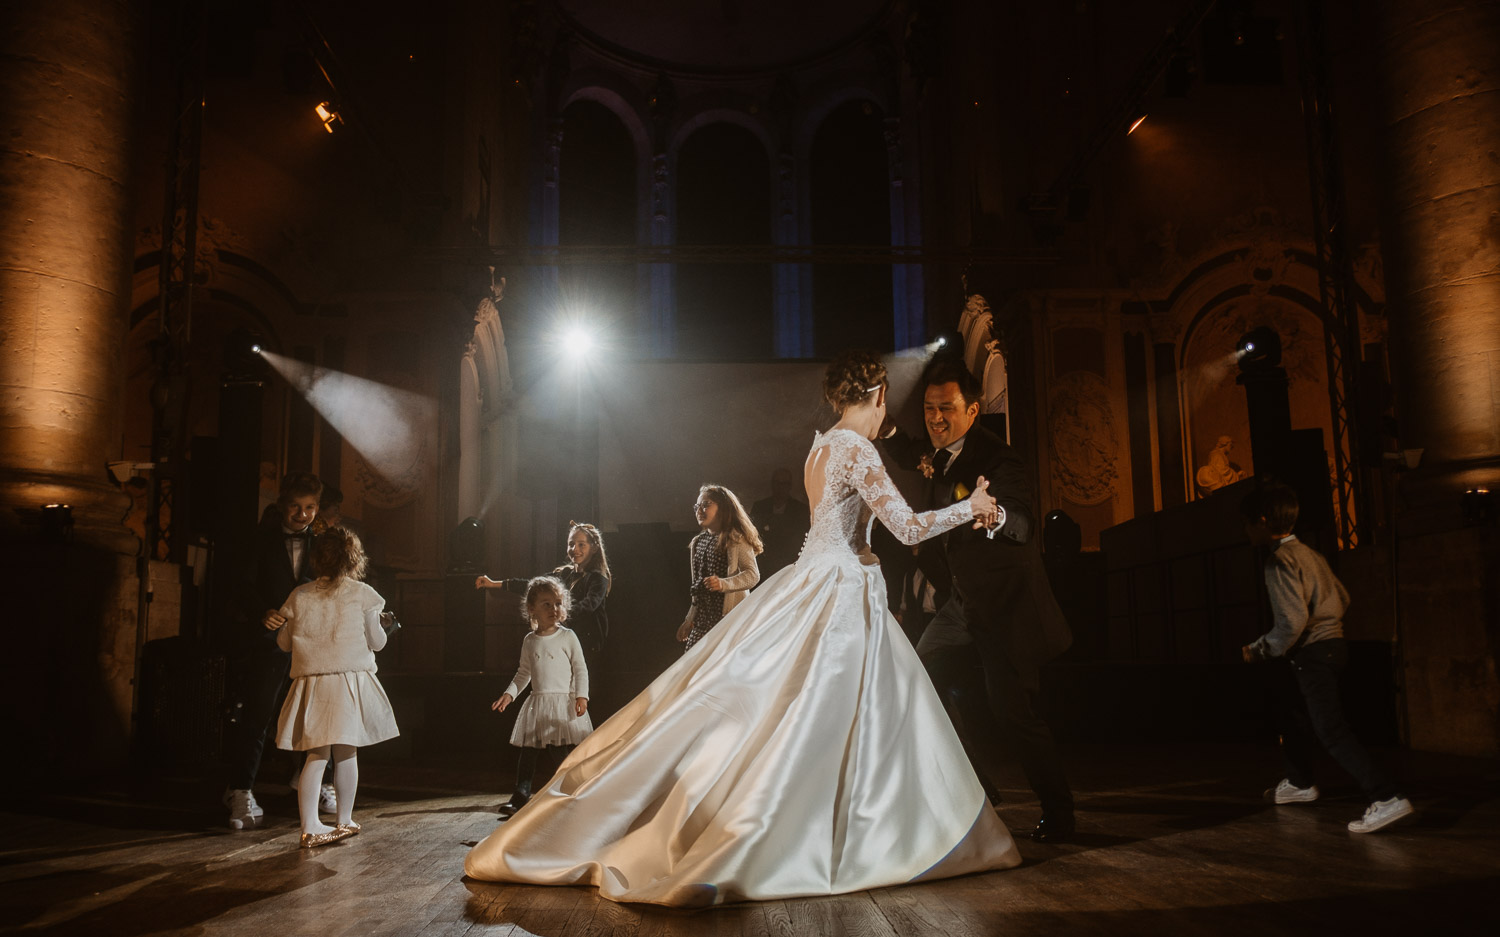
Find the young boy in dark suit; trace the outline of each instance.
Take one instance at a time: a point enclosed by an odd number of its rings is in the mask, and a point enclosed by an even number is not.
[[[224,740],[228,777],[224,801],[229,810],[229,825],[235,830],[258,827],[263,814],[253,795],[253,785],[260,766],[267,732],[277,718],[289,685],[290,655],[277,647],[275,628],[285,623],[278,611],[292,590],[311,579],[309,556],[313,522],[317,517],[323,486],[316,474],[294,471],[283,478],[278,500],[257,530],[251,561],[240,587],[231,650],[235,693],[231,721]]]

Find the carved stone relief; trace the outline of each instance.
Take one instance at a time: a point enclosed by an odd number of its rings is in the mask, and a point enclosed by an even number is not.
[[[1053,478],[1063,496],[1076,503],[1089,505],[1102,503],[1114,495],[1119,476],[1120,440],[1114,425],[1108,389],[1103,378],[1090,372],[1073,371],[1056,376],[1050,390],[1048,424]]]

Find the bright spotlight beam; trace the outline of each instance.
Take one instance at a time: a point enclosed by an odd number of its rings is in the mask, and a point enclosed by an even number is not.
[[[437,409],[434,401],[421,395],[344,373],[320,368],[262,349],[261,356],[297,390],[330,425],[388,482],[408,482],[423,470],[431,442],[429,438],[437,421]]]

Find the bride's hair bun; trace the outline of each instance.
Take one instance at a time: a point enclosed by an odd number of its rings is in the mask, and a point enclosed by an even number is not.
[[[838,354],[829,365],[825,374],[823,387],[826,398],[835,411],[841,413],[848,407],[868,397],[873,391],[886,382],[886,368],[874,352],[864,349],[851,349]]]

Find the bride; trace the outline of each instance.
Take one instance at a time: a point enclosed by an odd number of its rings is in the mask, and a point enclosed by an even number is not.
[[[1016,866],[1021,861],[1010,835],[989,805],[920,661],[886,606],[886,588],[867,541],[871,512],[908,545],[967,523],[984,524],[996,511],[982,478],[970,498],[935,512],[913,513],[890,481],[871,443],[886,414],[886,369],[871,352],[847,352],[828,367],[823,390],[840,417],[833,429],[816,436],[804,470],[812,524],[800,558],[756,589],[695,647],[577,747],[546,786],[516,815],[475,847],[464,862],[467,875],[480,880],[566,885],[591,884],[610,900],[680,906],[832,894]]]

